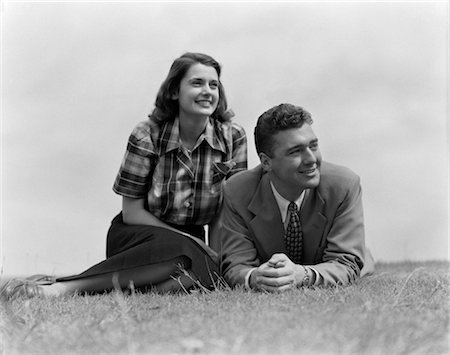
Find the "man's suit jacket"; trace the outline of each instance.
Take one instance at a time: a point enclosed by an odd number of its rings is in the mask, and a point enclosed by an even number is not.
[[[360,277],[366,258],[363,212],[359,177],[349,169],[322,161],[320,182],[317,188],[307,190],[300,212],[300,217],[303,233],[302,265],[312,265],[318,277],[314,285],[347,284]],[[221,271],[228,283],[232,285],[244,284],[245,276],[251,268],[256,267],[269,260],[274,253],[287,253],[284,243],[284,227],[278,206],[272,191],[268,174],[264,173],[261,166],[236,174],[228,180],[224,188],[224,200],[219,220],[219,232],[211,235],[211,246],[220,253]],[[370,265],[366,265],[365,273],[373,272],[373,260],[369,253],[368,257]]]

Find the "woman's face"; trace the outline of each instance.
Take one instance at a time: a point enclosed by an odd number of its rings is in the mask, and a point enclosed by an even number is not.
[[[179,112],[180,118],[185,117],[209,117],[216,110],[219,99],[219,80],[218,75],[214,67],[198,63],[191,66],[181,81],[178,93],[174,95],[174,99],[178,99],[179,105]]]

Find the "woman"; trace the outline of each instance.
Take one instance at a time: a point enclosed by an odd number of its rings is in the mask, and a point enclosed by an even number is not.
[[[78,275],[53,280],[47,276],[38,275],[22,282],[16,281],[11,283],[2,291],[7,298],[20,294],[30,296],[72,294],[78,292],[94,293],[112,289],[116,287],[125,288],[130,286],[138,288],[151,287],[161,292],[188,289],[199,283],[206,287],[213,287],[218,271],[216,255],[204,242],[205,236],[204,225],[213,225],[221,200],[221,187],[225,179],[247,167],[247,144],[245,132],[241,127],[231,122],[224,90],[220,81],[221,67],[214,59],[207,55],[198,53],[186,53],[174,61],[167,76],[158,93],[153,111],[147,120],[138,124],[130,135],[125,155],[113,187],[114,191],[123,197],[122,212],[113,219],[107,238],[107,259]]]

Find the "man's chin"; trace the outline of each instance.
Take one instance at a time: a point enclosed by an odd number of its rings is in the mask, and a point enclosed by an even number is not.
[[[318,186],[320,182],[320,174],[317,173],[317,176],[316,176],[308,181],[306,183],[307,187],[305,188],[314,188]]]

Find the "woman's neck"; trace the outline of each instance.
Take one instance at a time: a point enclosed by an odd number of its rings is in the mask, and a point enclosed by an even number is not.
[[[200,117],[193,118],[189,118],[180,116],[179,121],[179,130],[180,138],[183,144],[187,149],[191,150],[194,148],[195,144],[200,136],[203,132],[206,126],[209,117],[199,118]]]

